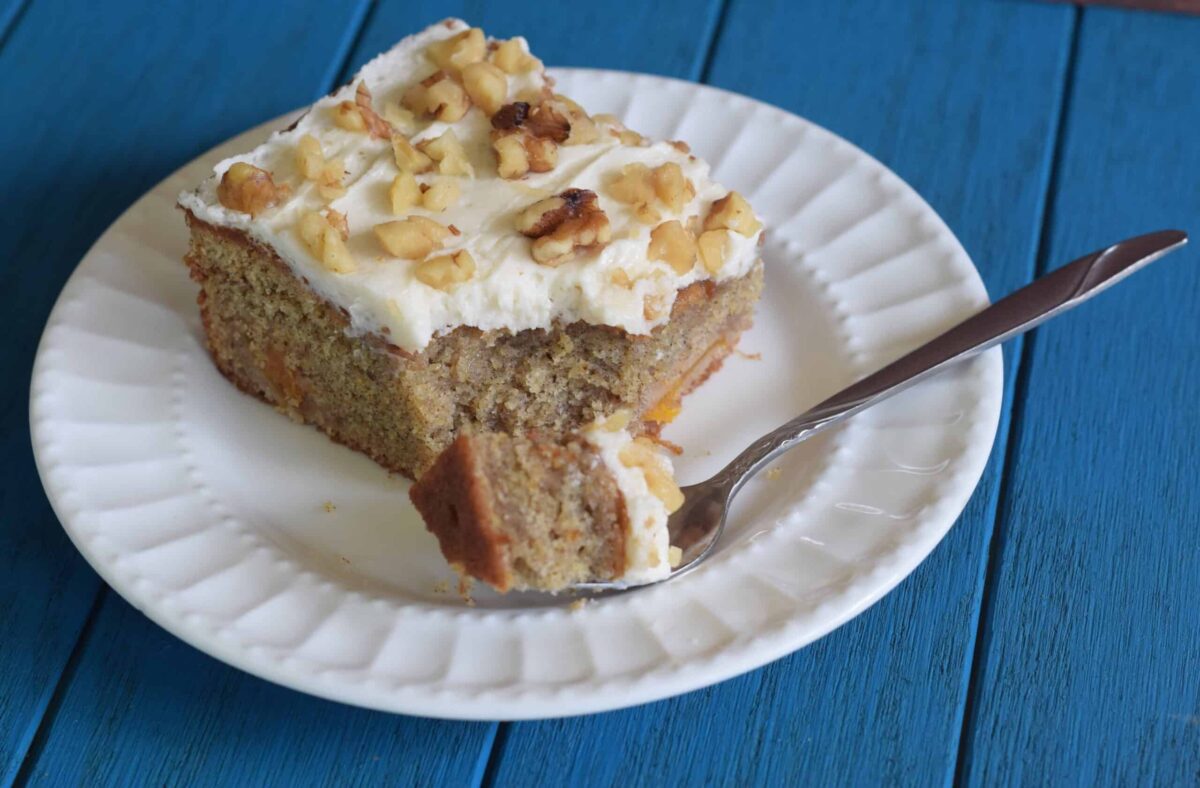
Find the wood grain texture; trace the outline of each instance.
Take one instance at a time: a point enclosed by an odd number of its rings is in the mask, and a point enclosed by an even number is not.
[[[437,721],[368,711],[304,695],[246,675],[194,650],[155,625],[110,592],[100,610],[84,657],[79,663],[39,758],[27,774],[32,785],[243,785],[278,786],[355,784],[432,786],[465,784],[472,779],[489,730],[488,725]]]
[[[971,784],[1086,784],[1195,785],[1200,779],[1200,491],[1196,444],[1200,431],[1200,259],[1194,242],[1081,309],[1041,329],[1032,337],[1005,503],[997,528],[997,553],[982,636],[984,644],[964,751],[963,774]],[[1040,263],[1045,269],[1108,242],[1149,229],[1173,226],[1200,232],[1200,92],[1195,55],[1200,49],[1200,20],[1093,8],[1084,12],[1046,256]]]
[[[415,2],[382,2],[373,12],[351,62],[356,67],[406,35],[448,17],[459,17],[497,37],[525,36],[529,41],[533,52],[550,65],[622,69],[687,78],[698,78],[716,26],[721,0],[672,0],[643,4],[629,0],[587,4],[503,2],[419,0]]]
[[[500,736],[491,771],[497,785],[662,784],[682,779],[699,784],[898,784],[941,782],[953,776],[987,550],[998,493],[1008,407],[994,456],[964,516],[929,560],[875,608],[805,650],[746,676],[687,696],[626,711],[559,721],[514,724]],[[878,157],[916,187],[948,221],[980,268],[991,293],[1003,293],[1027,281],[1032,273],[1072,28],[1073,10],[1044,4],[857,1],[835,3],[735,2],[727,12],[710,72],[713,83],[769,101],[828,126]],[[1007,377],[1011,381],[1016,353],[1008,353]],[[546,758],[551,751],[572,753],[570,758]]]

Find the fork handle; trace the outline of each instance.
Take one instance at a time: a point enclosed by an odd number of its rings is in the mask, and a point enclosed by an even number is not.
[[[1164,230],[1127,239],[1067,264],[1003,298],[897,360],[857,382],[751,444],[717,475],[732,495],[751,476],[776,457],[810,437],[887,398],[955,364],[1022,333],[1083,302],[1141,268],[1187,243],[1187,234],[1177,230]]]

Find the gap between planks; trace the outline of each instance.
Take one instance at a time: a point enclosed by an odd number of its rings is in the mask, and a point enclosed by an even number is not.
[[[990,632],[999,557],[1005,536],[998,527],[1001,512],[1005,509],[1016,456],[1011,449],[1015,438],[1023,428],[1031,362],[1038,331],[1034,330],[1026,337],[1018,338],[1013,347],[1017,372],[1012,391],[1012,400],[1007,425],[1003,425],[998,449],[1002,466],[997,495],[986,540],[985,558],[982,569],[982,588],[975,614],[976,620],[970,660],[964,668],[960,726],[954,775],[947,775],[947,784],[962,785],[970,757],[970,733],[975,724],[978,705],[979,682],[990,642]],[[1071,95],[1078,61],[1078,47],[1083,10],[1074,5],[1068,43],[1059,86],[1058,110],[1054,120],[1052,152],[1038,211],[1040,218],[1033,268],[1033,279],[1045,273],[1054,218],[1053,195],[1057,191]]]

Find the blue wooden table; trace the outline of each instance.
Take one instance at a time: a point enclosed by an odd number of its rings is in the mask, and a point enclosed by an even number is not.
[[[624,68],[704,81],[773,103],[825,125],[878,157],[916,187],[961,238],[994,296],[1109,240],[1170,225],[1200,233],[1200,18],[1013,0],[727,0],[569,4],[450,2],[140,3],[75,0],[0,0],[0,201],[0,373],[0,781],[39,784],[600,784],[919,783],[1196,784],[1200,772],[1200,258],[1187,249],[1006,350],[1006,403],[990,465],[964,515],[926,563],[877,606],[809,648],[735,680],[679,698],[625,711],[547,722],[453,723],[369,712],[303,696],[229,668],[170,637],[105,588],[68,543],[42,493],[29,449],[27,391],[35,344],[55,296],[76,262],[107,225],[152,184],[216,142],[323,94],[393,40],[447,15],[459,15],[501,37],[523,32],[550,64]]]

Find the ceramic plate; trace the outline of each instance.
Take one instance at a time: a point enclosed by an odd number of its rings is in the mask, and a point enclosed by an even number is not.
[[[448,718],[535,718],[600,711],[671,696],[737,675],[800,648],[864,610],[906,576],[934,548],[964,507],[989,455],[1000,409],[1002,368],[997,350],[920,386],[797,449],[751,483],[739,498],[725,539],[706,566],[676,581],[569,609],[565,599],[475,591],[473,607],[456,594],[454,578],[407,499],[407,482],[234,389],[216,372],[205,352],[193,286],[181,261],[187,237],[175,196],[204,177],[216,161],[260,142],[279,120],[235,138],[183,168],[134,204],[94,245],[67,284],[44,330],[30,392],[33,442],[43,482],[59,519],[77,547],[113,588],[160,625],[203,651],[261,677],[320,696],[384,710]],[[612,112],[651,137],[684,139],[714,166],[717,179],[745,193],[770,227],[765,297],[738,353],[688,403],[664,435],[686,449],[676,465],[683,484],[706,478],[754,438],[988,303],[984,286],[960,244],[928,205],[888,169],[832,133],[771,106],[712,88],[656,77],[602,71],[560,70],[561,88],[596,112]]]

